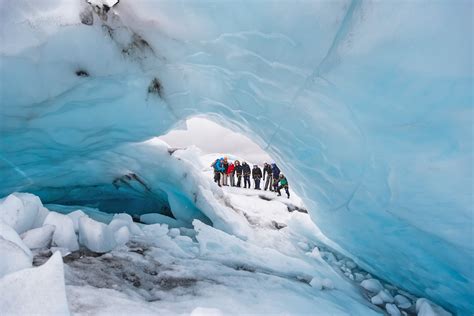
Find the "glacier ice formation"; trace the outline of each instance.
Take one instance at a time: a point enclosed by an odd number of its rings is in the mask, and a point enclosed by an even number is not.
[[[166,153],[151,151],[141,142],[179,126],[186,119],[200,114],[252,137],[282,165],[295,190],[302,196],[313,218],[326,235],[357,257],[361,266],[410,291],[428,297],[450,309],[465,313],[474,310],[472,169],[473,124],[472,3],[464,0],[427,2],[311,1],[252,2],[122,1],[105,6],[99,1],[18,1],[1,1],[0,38],[0,131],[0,196],[16,191],[34,192],[46,203],[76,204],[85,201],[115,211],[118,206],[112,200],[119,199],[133,210],[136,205],[161,208],[164,213],[180,210],[172,215],[189,223],[192,218],[213,222],[214,226],[238,233],[235,219],[215,215],[196,192],[191,179],[187,181],[166,170]]]

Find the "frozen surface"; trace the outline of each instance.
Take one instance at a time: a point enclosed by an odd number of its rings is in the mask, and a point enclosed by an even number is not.
[[[100,211],[90,209],[73,211],[67,215],[49,212],[62,219],[78,219],[78,232],[81,248],[76,251],[47,245],[34,251],[33,265],[46,269],[54,260],[58,275],[63,273],[62,263],[58,252],[49,259],[55,249],[60,250],[65,262],[65,280],[56,276],[45,281],[46,295],[63,288],[63,293],[57,293],[60,300],[48,308],[63,309],[62,297],[67,296],[67,305],[73,314],[93,313],[98,314],[179,314],[219,313],[223,315],[248,314],[375,315],[385,311],[395,313],[397,307],[384,305],[384,301],[393,301],[392,295],[408,294],[411,300],[405,299],[404,312],[414,313],[416,297],[384,282],[377,281],[369,274],[360,269],[354,261],[327,246],[327,240],[310,219],[299,198],[293,193],[291,199],[278,197],[273,193],[254,190],[226,187],[207,201],[245,219],[247,236],[240,238],[196,220],[191,223],[192,227],[169,228],[167,224],[137,225],[127,213],[116,214],[111,217],[100,216]],[[19,271],[29,275],[31,270],[21,270],[31,266],[31,257],[19,247],[5,251],[7,267],[13,269],[5,272],[7,281]],[[44,242],[46,235],[51,239],[54,230],[47,220],[42,227],[27,231],[21,236],[35,247]],[[364,280],[384,288],[377,295],[364,293],[365,288],[351,277],[357,270]],[[22,307],[16,309],[10,305],[5,309],[14,314],[20,314],[40,302],[33,300]],[[16,231],[5,223],[5,236],[21,243]],[[12,287],[11,302],[22,302],[24,293]],[[36,289],[38,281],[32,276],[20,282],[23,286]],[[21,252],[27,260],[25,265],[14,256]],[[98,222],[88,216],[90,212],[106,222]],[[380,302],[370,303],[369,296],[380,298]],[[438,306],[430,303],[431,310],[439,310]],[[204,169],[204,179],[208,176],[208,170]],[[56,205],[55,209],[65,209]]]
[[[21,235],[22,239],[25,244],[29,249],[33,249],[49,247],[51,244],[54,232],[55,232],[55,225],[44,225],[44,226],[30,230]]]
[[[29,248],[24,244],[14,229],[0,221],[0,278],[7,274],[26,268],[31,267],[33,257],[31,252]]]
[[[121,1],[107,13],[100,9],[95,14],[85,1],[6,1],[2,2],[0,25],[0,90],[1,110],[0,193],[3,197],[15,191],[35,192],[45,203],[81,205],[140,216],[158,208],[162,215],[176,208],[176,219],[186,222],[190,229],[193,218],[246,241],[254,234],[238,214],[211,202],[221,193],[209,183],[197,182],[188,173],[194,163],[150,144],[136,144],[162,134],[194,115],[205,115],[253,138],[285,169],[291,188],[298,192],[321,231],[358,259],[358,264],[384,278],[463,314],[474,311],[472,183],[472,98],[472,1],[416,1],[394,2],[336,1],[216,2],[211,5],[186,1]],[[19,234],[35,226],[30,218],[10,216]]]
[[[45,219],[44,224],[54,226],[55,228],[52,241],[53,245],[59,247],[74,251],[79,249],[79,245],[77,239],[77,237],[75,233],[73,221],[66,215],[54,212],[50,212]]]
[[[40,267],[21,270],[7,275],[0,279],[0,305],[2,314],[7,315],[69,315],[69,310],[66,296],[64,278],[63,264],[60,253],[56,252],[45,264]]]

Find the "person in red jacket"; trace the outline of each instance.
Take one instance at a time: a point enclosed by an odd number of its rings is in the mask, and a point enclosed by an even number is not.
[[[229,179],[230,184],[232,187],[235,186],[235,179],[234,174],[235,168],[234,163],[229,163],[228,167],[226,171],[226,173]]]

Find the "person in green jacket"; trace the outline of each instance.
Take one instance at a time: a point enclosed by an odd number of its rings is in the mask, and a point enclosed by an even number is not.
[[[287,195],[287,196],[289,200],[290,196],[288,185],[288,182],[285,176],[281,173],[280,172],[279,178],[277,190],[278,194],[278,196],[281,196],[281,189],[284,188]]]

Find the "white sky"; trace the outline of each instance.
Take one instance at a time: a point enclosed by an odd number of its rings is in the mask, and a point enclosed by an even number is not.
[[[158,138],[166,142],[173,147],[186,147],[192,145],[199,147],[205,154],[216,153],[230,154],[238,156],[245,160],[263,165],[263,162],[272,162],[272,159],[259,146],[246,136],[232,131],[206,119],[197,117],[190,119],[186,122],[187,126],[187,130],[174,130],[163,136]]]

